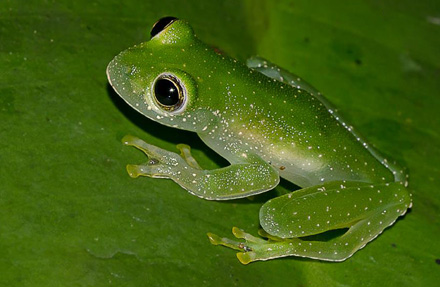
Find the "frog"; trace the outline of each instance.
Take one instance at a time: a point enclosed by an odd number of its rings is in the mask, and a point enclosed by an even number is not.
[[[129,48],[118,55],[109,63],[106,72],[110,84],[119,96],[132,108],[146,117],[163,125],[196,133],[205,144],[229,162],[228,166],[204,170],[192,155],[190,146],[183,144],[177,145],[178,154],[147,143],[136,136],[128,135],[122,139],[123,144],[134,147],[144,152],[149,160],[144,164],[128,164],[126,168],[129,175],[134,178],[141,176],[171,179],[191,194],[206,200],[231,200],[250,197],[272,190],[279,184],[281,178],[296,185],[298,189],[273,198],[263,204],[259,212],[260,229],[257,237],[237,227],[231,228],[235,239],[207,233],[209,242],[236,250],[237,259],[244,264],[290,256],[327,261],[338,262],[346,260],[392,225],[412,207],[412,197],[408,187],[408,171],[393,161],[389,160],[371,145],[348,123],[327,99],[312,86],[294,74],[260,57],[252,57],[245,63],[228,56],[199,39],[187,21],[173,17],[163,17],[152,26],[149,40]],[[319,235],[337,233],[328,237]]]

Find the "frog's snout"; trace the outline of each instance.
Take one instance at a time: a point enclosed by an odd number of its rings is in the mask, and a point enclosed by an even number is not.
[[[133,72],[133,68],[127,66],[121,63],[118,58],[120,56],[116,56],[108,65],[106,71],[107,77],[110,84],[117,93],[119,95],[123,98],[125,94],[126,94],[132,90],[130,76]]]

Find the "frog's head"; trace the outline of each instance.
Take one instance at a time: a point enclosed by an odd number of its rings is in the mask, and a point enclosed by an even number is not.
[[[219,56],[194,36],[193,30],[187,22],[171,17],[167,17],[159,20],[152,28],[150,40],[123,51],[110,62],[107,68],[107,74],[110,84],[123,99],[136,110],[151,119],[166,125],[197,132],[209,123],[209,116],[198,101],[198,93],[200,81],[199,75],[206,73],[206,61],[201,60],[213,55]],[[210,53],[207,55],[199,55],[204,53]]]

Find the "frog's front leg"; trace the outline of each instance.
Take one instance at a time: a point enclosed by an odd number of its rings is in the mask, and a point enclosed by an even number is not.
[[[269,240],[254,237],[236,228],[232,229],[234,234],[238,238],[245,239],[245,243],[219,237],[213,234],[207,234],[212,244],[223,245],[240,251],[237,256],[241,262],[245,264],[255,261],[290,256],[296,256],[329,261],[342,261],[348,258],[376,237],[387,227],[393,224],[398,217],[404,214],[411,204],[410,196],[404,185],[398,182],[372,185],[358,182],[332,182],[320,186],[310,187],[270,200],[260,209],[260,222],[264,230],[262,236]],[[344,234],[326,241],[314,240],[305,237],[322,233],[331,230],[339,229],[348,229]]]
[[[205,199],[214,200],[224,200],[245,197],[263,192],[271,189],[279,183],[279,174],[273,167],[256,155],[249,155],[243,158],[243,163],[233,164],[227,167],[211,170],[203,170],[191,155],[189,146],[180,144],[176,147],[181,151],[180,155],[173,152],[170,152],[149,144],[133,136],[125,136],[122,140],[124,144],[133,146],[141,150],[148,156],[149,160],[146,165],[127,165],[127,170],[131,177],[146,176],[160,178],[170,178],[187,190],[192,194]]]

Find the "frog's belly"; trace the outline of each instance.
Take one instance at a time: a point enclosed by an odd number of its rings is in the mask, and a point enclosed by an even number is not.
[[[344,174],[338,174],[338,172],[334,172],[334,168],[329,168],[326,163],[318,158],[301,156],[297,154],[285,153],[275,154],[272,152],[268,151],[264,154],[260,154],[261,157],[270,163],[273,167],[277,169],[281,177],[301,187],[313,186],[324,182],[336,180],[341,177],[348,177]]]
[[[279,171],[280,176],[285,179],[292,182],[301,187],[305,187],[317,185],[327,182],[340,180],[369,182],[370,183],[391,180],[393,175],[383,165],[367,152],[366,156],[358,154],[359,158],[347,156],[337,157],[337,160],[331,160],[335,158],[323,152],[322,153],[306,149],[284,149],[277,147],[264,149],[259,155]]]
[[[335,174],[329,173],[324,170],[320,169],[312,169],[311,167],[307,168],[293,165],[289,162],[275,161],[271,161],[271,165],[278,170],[281,177],[301,187],[307,187],[316,185],[331,181],[345,179],[345,180],[350,179],[342,175],[338,176]]]
[[[338,152],[330,151],[327,147],[325,152],[320,149],[289,145],[273,145],[269,144],[253,150],[258,155],[277,169],[281,177],[301,187],[307,187],[322,184],[326,182],[343,180],[368,182],[370,183],[391,180],[392,176],[388,169],[387,169],[365,149],[360,148],[355,155],[348,153],[341,156]],[[353,148],[346,147],[346,151]],[[333,157],[333,153],[339,154]]]
[[[339,150],[323,146],[320,149],[301,146],[286,141],[282,144],[278,143],[274,145],[271,141],[263,143],[258,141],[252,142],[247,142],[230,139],[226,142],[222,142],[211,136],[199,135],[204,142],[232,164],[237,163],[242,163],[246,161],[242,154],[257,154],[276,169],[277,169],[281,177],[301,187],[307,187],[321,184],[326,182],[342,180],[367,182],[371,183],[376,182],[384,182],[392,180],[392,174],[375,158],[365,149],[356,145],[349,146],[348,144]]]

